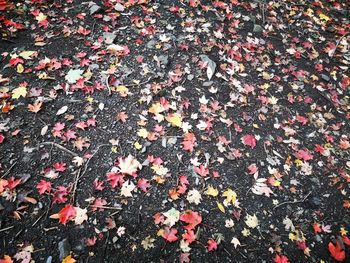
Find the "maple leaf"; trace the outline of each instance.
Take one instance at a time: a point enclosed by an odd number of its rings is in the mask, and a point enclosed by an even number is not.
[[[11,257],[7,255],[4,255],[3,259],[0,259],[0,263],[13,263],[13,261]]]
[[[39,112],[41,109],[43,102],[41,101],[36,101],[32,104],[28,104],[28,111],[35,113]]]
[[[19,99],[21,97],[26,97],[27,93],[26,87],[25,86],[21,86],[12,90],[12,98],[15,99]]]
[[[53,204],[58,203],[65,203],[67,200],[67,194],[68,196],[67,188],[63,186],[58,186],[56,191],[54,193],[52,201],[53,201]]]
[[[120,157],[119,159],[118,157],[120,172],[124,174],[132,175],[137,172],[137,170],[142,168],[141,164],[132,156],[130,155],[128,155],[128,157],[124,159]]]
[[[241,246],[241,244],[239,240],[235,237],[233,237],[231,241],[231,244],[233,244],[236,250],[237,246]]]
[[[125,197],[132,197],[132,193],[131,193],[135,188],[135,187],[134,183],[128,180],[124,182],[121,189],[121,195]]]
[[[97,238],[94,236],[91,238],[86,239],[85,243],[87,247],[88,246],[94,246],[96,244]]]
[[[254,135],[246,134],[248,135],[243,136],[241,140],[242,140],[243,144],[251,147],[252,149],[256,147],[256,139]]]
[[[193,189],[189,191],[188,190],[187,199],[189,202],[190,203],[195,203],[197,206],[201,201],[201,195],[199,191],[195,189]]]
[[[65,78],[69,84],[75,84],[78,80],[82,78],[82,73],[85,71],[83,70],[78,70],[80,69],[73,70],[75,69],[70,69],[65,77]]]
[[[147,192],[149,187],[151,186],[151,185],[147,179],[141,178],[140,180],[139,178],[137,185],[143,192]]]
[[[289,260],[286,256],[282,255],[276,255],[273,260],[274,260],[274,263],[289,263]]]
[[[128,117],[129,116],[125,113],[127,112],[122,111],[124,112],[118,112],[117,117],[116,115],[117,121],[122,121],[120,122],[125,123],[127,121]]]
[[[195,241],[196,237],[196,235],[195,235],[193,230],[190,230],[186,231],[183,235],[182,233],[182,238],[187,242],[190,244],[194,241]]]
[[[98,178],[96,178],[93,183],[94,187],[95,190],[102,191],[105,187],[103,186],[104,182],[102,181],[98,181]]]
[[[180,215],[180,212],[174,208],[172,208],[166,212],[163,213],[163,214],[166,218],[166,219],[163,223],[168,226],[171,227],[176,224],[176,223],[179,219]]]
[[[328,247],[329,252],[330,252],[332,257],[336,260],[339,261],[343,261],[345,258],[346,257],[345,252],[341,246],[339,241],[337,239],[335,247],[334,244],[331,242],[329,242]]]
[[[37,184],[36,188],[38,189],[40,195],[42,195],[47,192],[50,193],[52,189],[51,188],[51,182],[45,181],[46,180],[42,180]],[[1,194],[1,190],[0,192]]]
[[[181,115],[176,113],[171,113],[173,114],[169,114],[166,118],[167,121],[173,125],[171,126],[177,127],[181,127],[182,125],[182,119]]]
[[[4,179],[1,179],[0,177],[0,194],[4,191],[8,184],[8,181]]]
[[[66,163],[62,162],[58,162],[54,164],[53,163],[53,168],[58,172],[64,172],[66,169]]]
[[[212,239],[210,239],[207,241],[208,249],[209,253],[210,251],[214,251],[217,250],[217,245],[218,245],[216,241]]]
[[[183,149],[190,152],[193,152],[195,146],[196,140],[196,138],[194,134],[192,133],[186,133],[184,136],[182,144],[183,145]]]
[[[189,256],[190,258],[190,253],[186,252],[188,253],[181,253],[179,257],[179,262],[182,263],[190,263],[190,260]]]
[[[2,144],[4,142],[5,138],[5,137],[1,132],[0,135],[0,144]]]
[[[58,214],[54,214],[50,216],[50,218],[55,219],[59,219],[59,222],[63,224],[64,225],[66,225],[67,222],[74,219],[76,216],[76,208],[69,204],[67,204],[64,208],[60,210]]]
[[[7,183],[7,188],[9,188],[11,190],[15,188],[21,183],[21,179],[15,179],[15,177],[14,176],[10,177],[7,181],[8,185]]]
[[[258,219],[255,214],[252,216],[248,214],[247,213],[245,224],[246,222],[246,225],[250,228],[255,228],[257,227],[259,223]]]
[[[79,207],[74,207],[76,211],[76,215],[74,219],[74,221],[76,225],[81,225],[85,220],[86,222],[88,218],[87,213],[87,208],[83,209]]]
[[[222,196],[227,198],[224,200],[224,204],[227,206],[228,204],[232,202],[233,205],[237,200],[237,196],[236,191],[235,193],[232,189],[228,188],[225,192],[223,192]]]
[[[124,175],[120,173],[113,172],[109,172],[108,174],[107,172],[107,180],[111,185],[114,189],[118,184],[121,187],[124,182]]]
[[[69,255],[63,259],[62,262],[63,263],[73,263],[78,262],[70,255]]]
[[[159,232],[159,233],[166,241],[170,242],[174,242],[178,240],[178,237],[176,235],[178,231],[176,230],[178,229],[166,227],[165,229],[161,229]]]
[[[148,236],[143,240],[142,240],[141,244],[145,250],[147,250],[151,248],[154,248],[154,243],[155,239],[153,238],[150,237],[152,236]]]
[[[194,171],[201,176],[204,177],[208,175],[209,175],[209,169],[205,166],[202,164],[198,167],[194,167]]]
[[[294,155],[299,159],[301,159],[305,161],[311,160],[313,159],[313,155],[307,150],[298,150],[298,152]]]
[[[202,218],[199,214],[198,212],[195,212],[191,210],[187,210],[181,214],[180,219],[182,221],[188,224],[188,225],[184,227],[185,229],[189,231],[189,230],[193,230],[196,226],[202,222]]]

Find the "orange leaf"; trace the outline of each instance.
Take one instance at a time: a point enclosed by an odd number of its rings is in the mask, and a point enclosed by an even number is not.
[[[43,102],[39,101],[35,101],[33,104],[29,104],[28,107],[28,111],[35,113],[39,112],[41,109]]]
[[[0,259],[0,263],[13,263],[13,262],[10,256],[6,255],[5,255],[3,259]]]
[[[76,209],[72,206],[69,204],[68,204],[61,210],[60,210],[58,214],[51,215],[50,218],[57,219],[59,219],[59,222],[65,225],[68,221],[74,219],[76,215]]]

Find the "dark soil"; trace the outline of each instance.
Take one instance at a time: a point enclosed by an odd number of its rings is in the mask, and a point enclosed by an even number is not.
[[[333,262],[334,256],[329,250],[329,244],[340,245],[346,263],[350,258],[349,235],[350,227],[350,166],[349,141],[350,37],[349,4],[345,1],[230,1],[95,1],[100,8],[96,13],[90,14],[89,2],[75,1],[19,1],[15,7],[3,12],[4,19],[23,24],[23,29],[10,25],[0,43],[0,178],[0,259],[7,255],[23,263],[19,253],[32,245],[29,255],[36,262],[60,262],[69,255],[79,262],[188,262],[183,258],[188,252],[191,262],[278,262],[278,256],[287,256],[290,262]],[[180,248],[185,223],[180,220],[172,227],[177,229],[178,241],[170,242],[158,232],[166,225],[154,223],[154,214],[168,212],[173,207],[181,213],[189,209],[201,215],[202,221],[194,230],[197,239],[189,245],[190,251]],[[137,186],[130,197],[122,196],[120,186],[113,188],[106,175],[130,154],[142,164],[136,177],[125,175],[135,186],[142,177],[152,185],[145,193]],[[67,204],[87,209],[88,220],[76,225],[73,219],[63,224],[49,216],[59,213]],[[157,183],[149,156],[160,157],[168,171],[160,176],[165,183]],[[258,177],[267,179],[263,188],[272,192],[258,194],[252,189],[257,182],[248,167],[253,164],[258,168]],[[168,191],[178,186],[181,174],[188,177],[187,191],[174,201]],[[197,139],[193,151],[185,150],[182,143],[186,133],[185,122]],[[237,194],[237,203],[224,206],[225,211],[220,211],[218,204],[224,205],[223,193],[230,188]],[[206,67],[200,56],[205,54],[216,64],[215,75],[209,81]],[[55,136],[54,129],[58,122],[65,125],[62,134],[71,129],[77,137],[67,141],[63,135]],[[85,72],[76,83],[68,83],[66,77],[70,69],[80,69]],[[50,179],[48,173],[55,163],[66,163],[66,170]],[[67,188],[67,200],[59,203],[53,201],[59,185]],[[112,44],[128,47],[129,54],[110,54],[107,47]],[[149,108],[156,103],[167,106],[158,121]],[[52,190],[42,195],[36,187],[41,180],[51,182]],[[201,193],[200,204],[188,202],[188,191],[194,189]],[[167,119],[174,112],[182,117],[182,127],[173,126]],[[137,135],[141,128],[158,133],[155,140]],[[209,169],[209,175],[202,177],[193,170],[201,164]],[[114,43],[106,43],[103,37],[105,31],[115,32]],[[42,101],[42,108],[36,113],[28,111],[28,105]],[[249,215],[256,215],[259,224],[252,228],[246,223]],[[17,99],[13,90],[24,85],[27,93]],[[97,124],[81,129],[75,124],[95,120]],[[71,152],[85,160],[81,167],[74,163]],[[97,198],[105,200],[104,209],[93,209]],[[254,135],[256,146],[243,141],[244,135]],[[205,194],[210,185],[219,191],[216,197]],[[82,148],[76,147],[78,139],[87,138],[88,144]],[[210,250],[207,243],[211,238],[217,242],[217,249]],[[124,123],[116,117],[123,111],[129,116]],[[153,246],[147,249],[142,242],[153,237]],[[125,11],[115,10],[116,2],[124,3]],[[63,240],[68,244],[62,256],[59,249]],[[103,182],[104,189],[96,190],[95,180]],[[124,96],[117,88],[128,87],[128,95]],[[21,55],[21,51],[37,51],[35,55]],[[87,240],[96,237],[96,243],[88,247]],[[66,113],[56,115],[63,106],[68,106]],[[230,241],[236,237],[241,243],[236,247]],[[44,68],[38,67],[46,57],[49,61]],[[11,187],[13,179],[20,179],[19,184]],[[41,21],[43,15],[47,17],[47,26]],[[232,220],[235,226],[227,227],[228,220]],[[72,65],[62,65],[68,58]],[[17,56],[23,61],[12,63]],[[18,63],[24,67],[24,72],[18,69]],[[125,228],[125,233],[119,234],[120,227]],[[82,29],[91,30],[85,36]]]

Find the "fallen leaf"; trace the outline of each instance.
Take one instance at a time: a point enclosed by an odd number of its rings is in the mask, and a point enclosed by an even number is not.
[[[121,189],[121,195],[125,197],[132,197],[132,193],[131,192],[135,189],[135,185],[130,181],[128,180],[124,182]]]

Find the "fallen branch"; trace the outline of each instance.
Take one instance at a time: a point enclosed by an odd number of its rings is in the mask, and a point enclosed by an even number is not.
[[[79,155],[62,146],[61,145],[54,142],[42,142],[44,143],[40,143],[40,145],[49,145],[54,146],[70,154],[75,157]]]
[[[275,206],[273,209],[275,209],[283,205],[287,204],[291,204],[302,203],[308,198],[311,193],[310,191],[302,200],[293,201],[289,201],[283,202]]]

